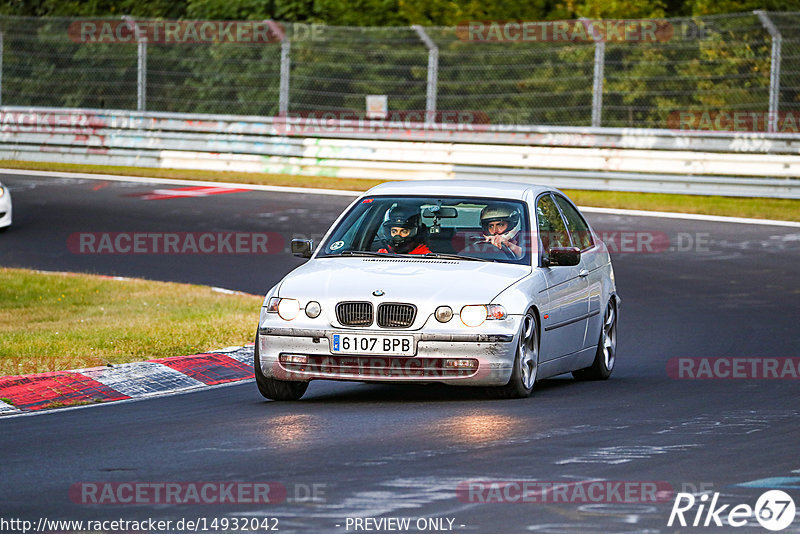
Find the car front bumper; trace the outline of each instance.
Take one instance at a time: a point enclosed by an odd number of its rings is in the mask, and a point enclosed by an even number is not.
[[[516,352],[516,335],[509,334],[393,332],[414,337],[415,355],[408,357],[373,355],[349,355],[331,354],[331,339],[333,333],[365,335],[392,335],[385,331],[352,331],[336,329],[299,329],[280,327],[261,327],[258,336],[260,365],[264,376],[282,380],[306,381],[316,379],[379,382],[437,382],[470,386],[497,386],[509,383]],[[307,357],[303,363],[285,362],[287,356]],[[468,363],[470,367],[456,366],[453,362]]]

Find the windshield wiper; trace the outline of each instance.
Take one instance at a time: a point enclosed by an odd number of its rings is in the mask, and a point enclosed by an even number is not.
[[[456,254],[440,253],[434,253],[432,252],[424,254],[424,257],[428,258],[445,259],[459,260],[472,261],[489,262],[493,262],[493,260],[482,258],[466,256],[461,256]]]
[[[469,261],[492,262],[494,260],[467,256],[461,256],[456,254],[440,253],[412,254],[404,254],[387,252],[346,250],[341,252],[338,256],[367,257],[378,257],[401,258],[413,258],[420,259],[424,258],[428,259],[432,258],[439,259],[462,260]],[[330,257],[335,257],[335,255],[331,255]]]
[[[399,254],[395,253],[385,253],[374,251],[359,251],[347,250],[341,252],[340,256],[372,257],[406,257],[410,255]]]

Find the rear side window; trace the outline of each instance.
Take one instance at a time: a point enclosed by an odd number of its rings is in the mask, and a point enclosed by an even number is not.
[[[565,217],[566,218],[573,244],[583,250],[590,248],[594,245],[591,233],[586,222],[578,212],[567,200],[560,196],[556,195],[555,198]]]

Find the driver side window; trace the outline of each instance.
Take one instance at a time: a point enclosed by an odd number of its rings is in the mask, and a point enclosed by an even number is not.
[[[592,247],[594,245],[591,233],[586,223],[581,216],[571,204],[563,197],[556,195],[556,201],[560,207],[569,226],[569,229],[574,245],[582,250],[582,251]]]
[[[543,195],[538,201],[536,210],[539,235],[542,243],[542,250],[544,257],[549,257],[550,249],[556,247],[567,247],[571,246],[570,238],[558,208],[550,195]]]

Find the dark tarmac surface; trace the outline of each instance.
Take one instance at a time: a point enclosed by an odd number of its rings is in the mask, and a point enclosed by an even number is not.
[[[474,391],[442,386],[405,386],[313,382],[303,400],[292,403],[264,402],[252,382],[176,396],[0,419],[0,517],[32,520],[172,520],[205,518],[210,533],[213,519],[277,518],[280,532],[354,532],[353,518],[411,518],[410,532],[451,530],[467,532],[694,532],[704,528],[667,526],[676,492],[719,491],[719,505],[745,504],[752,506],[766,489],[783,488],[800,506],[800,377],[779,380],[675,379],[667,371],[668,359],[689,357],[764,358],[800,357],[800,229],[612,215],[586,214],[595,229],[610,232],[660,232],[668,236],[673,250],[613,254],[618,290],[622,298],[617,367],[610,381],[583,383],[564,377],[542,381],[530,399],[505,401],[476,398]],[[23,173],[0,177],[12,189],[15,225],[0,236],[0,265],[50,270],[76,271],[205,284],[262,294],[302,260],[287,254],[84,254],[70,245],[78,232],[276,232],[283,238],[274,250],[287,249],[292,237],[320,237],[350,198],[249,191],[203,197],[147,200],[137,195],[174,186],[27,177]],[[287,499],[270,504],[84,504],[80,483],[210,482],[276,482],[286,488]],[[489,491],[458,492],[474,481],[554,482],[567,483],[584,480],[625,481],[638,488],[649,482],[670,490],[653,502],[602,502],[570,490],[564,502],[484,503]],[[711,531],[766,532],[752,517],[747,526],[716,528]],[[784,532],[800,532],[800,515]],[[445,518],[441,524],[416,522],[421,518]],[[685,514],[693,522],[697,505]]]

